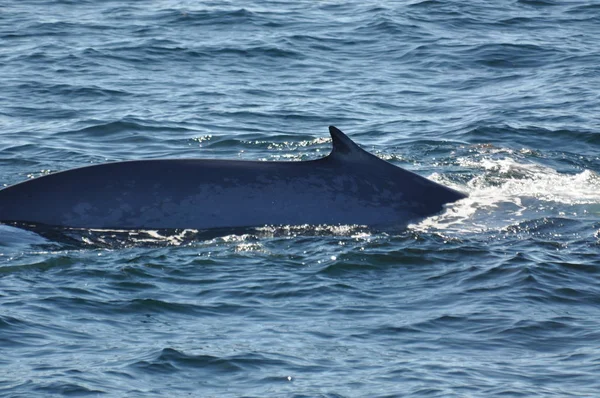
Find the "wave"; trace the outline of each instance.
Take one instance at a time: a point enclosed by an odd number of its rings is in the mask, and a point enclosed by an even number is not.
[[[480,122],[476,122],[477,126],[473,127],[467,127],[467,131],[459,135],[461,139],[473,144],[480,143],[484,145],[494,144],[503,145],[510,143],[512,145],[523,145],[530,148],[538,148],[548,150],[555,150],[557,141],[561,145],[560,149],[562,153],[570,151],[579,155],[586,154],[595,155],[599,151],[595,147],[600,145],[600,134],[593,130],[577,129],[552,129],[535,126],[526,126],[514,127],[508,124],[484,126]]]
[[[215,376],[219,374],[227,374],[259,369],[265,366],[271,366],[284,367],[290,364],[286,361],[269,356],[255,353],[245,353],[233,355],[218,356],[207,354],[187,354],[172,348],[164,348],[158,352],[147,355],[149,358],[140,360],[133,363],[129,366],[137,370],[150,373],[167,373],[186,370],[184,369],[203,369]]]
[[[124,133],[139,132],[154,132],[192,133],[196,132],[192,129],[177,125],[173,123],[166,123],[156,122],[149,120],[143,120],[135,118],[125,118],[115,121],[109,121],[91,120],[79,122],[81,124],[88,124],[88,126],[78,129],[54,133],[58,136],[62,136],[85,137],[86,139],[95,138],[99,138],[103,140],[108,137],[113,138],[122,137]],[[137,138],[151,141],[156,138],[150,138],[141,136]]]

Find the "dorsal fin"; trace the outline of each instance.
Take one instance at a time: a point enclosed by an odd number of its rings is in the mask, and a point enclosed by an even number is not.
[[[331,135],[332,139],[333,147],[331,154],[333,156],[349,156],[361,154],[366,152],[362,149],[340,130],[333,126],[329,126],[329,131]]]

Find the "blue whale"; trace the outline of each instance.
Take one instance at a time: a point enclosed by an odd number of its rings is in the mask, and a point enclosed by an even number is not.
[[[126,161],[95,165],[54,173],[26,181],[0,190],[0,222],[18,222],[63,227],[102,229],[198,229],[251,227],[269,225],[339,224],[402,227],[441,211],[446,204],[462,199],[466,195],[391,164],[365,151],[332,125],[329,129],[334,147],[328,156],[315,160],[295,162],[200,159],[173,159]]]

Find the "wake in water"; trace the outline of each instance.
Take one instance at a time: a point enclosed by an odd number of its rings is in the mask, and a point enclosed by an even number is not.
[[[457,159],[459,165],[465,168],[477,170],[477,174],[464,185],[459,186],[441,174],[433,174],[430,179],[467,192],[469,197],[448,206],[443,213],[426,219],[409,227],[414,230],[423,232],[441,230],[448,232],[482,232],[506,229],[515,224],[543,218],[583,218],[600,213],[600,177],[595,171],[585,170],[572,174],[560,172],[550,167],[526,161],[515,155],[515,151],[504,149],[484,150],[473,157],[462,157]]]

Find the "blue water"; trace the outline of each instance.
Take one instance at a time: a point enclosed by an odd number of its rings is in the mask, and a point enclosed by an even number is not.
[[[170,0],[138,1],[4,0],[0,6],[0,183],[7,185],[50,172],[106,161],[171,157],[230,158],[297,161],[322,157],[331,149],[326,126],[335,124],[368,150],[389,161],[471,195],[440,214],[394,234],[356,226],[276,226],[206,235],[204,231],[68,231],[55,235],[0,225],[0,395],[4,396],[393,397],[596,397],[600,386],[600,4],[582,1],[528,0],[495,2],[477,1],[213,1]]]

